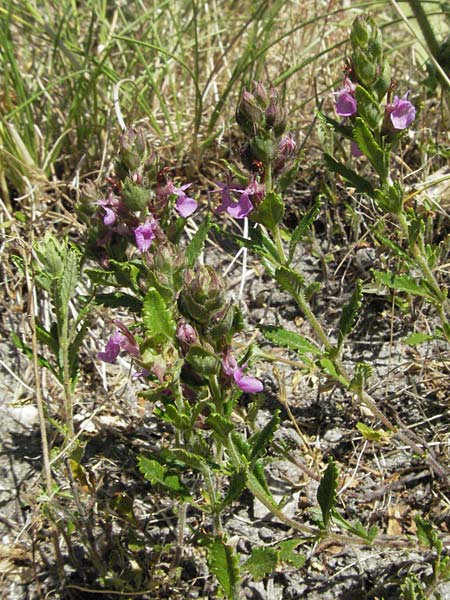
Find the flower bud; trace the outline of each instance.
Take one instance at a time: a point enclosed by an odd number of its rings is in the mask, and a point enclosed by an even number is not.
[[[136,211],[142,210],[147,207],[150,199],[150,191],[136,184],[130,179],[126,178],[123,186],[122,195],[123,203],[129,210]]]
[[[256,135],[263,121],[263,112],[257,102],[255,96],[246,90],[243,90],[236,112],[236,121],[244,133],[249,136]]]
[[[179,321],[177,327],[176,336],[181,346],[185,352],[188,350],[191,345],[195,344],[199,344],[199,339],[196,331],[192,325],[183,319]]]
[[[222,278],[213,267],[209,266],[201,265],[195,273],[193,270],[188,270],[185,276],[184,287],[180,295],[179,302],[179,308],[183,315],[199,323],[206,324],[210,321],[212,315],[222,308],[225,302],[225,286]]]

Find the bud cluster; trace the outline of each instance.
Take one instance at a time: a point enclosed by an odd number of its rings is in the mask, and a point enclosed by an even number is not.
[[[361,117],[369,129],[389,142],[394,141],[397,134],[408,127],[414,121],[416,112],[414,107],[408,99],[409,91],[402,97],[392,96],[396,83],[390,79],[390,68],[388,63],[383,57],[381,32],[372,19],[362,14],[354,20],[351,33],[352,55],[350,62],[345,66],[345,74],[342,88],[336,94],[335,108],[338,115],[354,123],[357,117]],[[353,142],[352,155],[357,156],[361,153]],[[386,96],[386,104],[382,108],[381,103]]]
[[[253,91],[243,90],[236,111],[236,121],[247,138],[247,141],[241,152],[241,158],[244,165],[251,173],[264,177],[266,170],[270,167],[274,176],[281,173],[286,167],[295,150],[295,142],[291,136],[282,137],[286,128],[286,112],[283,107],[277,91],[273,87],[267,91],[263,83],[254,81],[253,86]]]

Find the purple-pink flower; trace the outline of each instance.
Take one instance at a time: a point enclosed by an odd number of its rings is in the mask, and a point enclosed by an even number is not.
[[[395,95],[393,101],[389,104],[386,105],[386,111],[389,115],[393,127],[397,130],[402,130],[408,127],[415,120],[416,110],[412,103],[408,99],[409,91],[401,98]]]
[[[218,183],[220,193],[221,191],[222,202],[216,210],[217,213],[226,211],[231,216],[237,219],[241,219],[247,217],[254,208],[254,205],[250,198],[252,196],[262,198],[264,194],[264,187],[255,181],[251,181],[247,187],[245,188],[239,184],[233,184],[229,182],[226,184]],[[234,200],[231,196],[231,192],[240,196],[238,200]]]
[[[192,198],[188,197],[184,190],[188,189],[192,185],[191,183],[185,184],[179,187],[175,187],[173,183],[169,181],[167,187],[169,193],[177,196],[177,199],[175,207],[179,214],[184,218],[186,218],[192,214],[196,210],[198,205],[196,201]]]
[[[111,364],[115,362],[121,350],[123,350],[135,358],[140,356],[139,348],[131,332],[119,321],[114,321],[114,322],[118,328],[115,333],[111,336],[106,345],[105,350],[97,353],[98,359]]]
[[[346,117],[353,116],[357,111],[357,103],[356,99],[354,95],[356,87],[356,85],[350,80],[348,76],[344,76],[344,82],[343,87],[336,93],[337,99],[336,97],[335,107],[336,111],[339,116]]]
[[[246,367],[246,364],[241,367],[239,367],[235,358],[234,358],[229,351],[225,356],[222,362],[223,369],[226,375],[233,378],[237,386],[243,391],[249,393],[257,393],[263,391],[263,385],[261,381],[254,377],[246,375],[243,372]]]
[[[135,240],[139,251],[142,253],[148,250],[152,242],[155,237],[155,232],[157,228],[157,221],[152,217],[148,217],[144,224],[143,224],[134,229]]]

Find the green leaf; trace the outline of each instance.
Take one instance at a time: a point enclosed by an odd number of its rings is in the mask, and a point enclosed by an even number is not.
[[[349,139],[351,139],[352,135],[352,128],[349,126],[343,125],[336,120],[326,115],[320,111],[318,111],[317,114],[319,120],[330,129],[340,134]]]
[[[368,381],[372,375],[373,369],[371,365],[363,363],[357,363],[354,373],[353,377],[350,383],[349,389],[356,392],[360,392],[365,389],[366,389]]]
[[[361,305],[362,297],[362,284],[361,280],[358,280],[354,291],[348,303],[344,305],[339,323],[339,328],[338,349],[340,350],[345,339],[353,329]]]
[[[353,523],[351,523],[345,519],[337,510],[333,510],[333,518],[336,522],[338,524],[345,528],[348,531],[360,537],[365,540],[370,544],[372,544],[376,537],[379,531],[378,527],[374,526],[367,530],[365,528],[359,520]]]
[[[303,336],[295,332],[290,331],[280,327],[263,325],[259,327],[265,338],[278,345],[279,346],[285,347],[297,352],[302,356],[308,354],[319,355],[323,352],[319,348]]]
[[[442,550],[442,543],[438,536],[437,532],[433,528],[431,524],[423,519],[420,515],[415,516],[415,521],[417,528],[416,534],[420,545],[421,545],[430,549],[436,549],[439,555]]]
[[[46,330],[39,320],[36,319],[35,323],[36,331],[37,336],[39,341],[44,344],[51,349],[55,356],[58,356],[59,348],[58,340],[52,335],[52,333]]]
[[[251,555],[247,561],[243,564],[242,569],[249,572],[255,581],[259,581],[274,571],[278,563],[279,553],[274,548],[266,547],[253,548]]]
[[[277,269],[275,273],[275,278],[278,283],[282,289],[288,292],[296,299],[301,294],[304,287],[304,279],[298,272],[293,269],[282,266]]]
[[[354,138],[360,149],[367,157],[379,175],[382,181],[386,180],[388,172],[387,171],[387,153],[382,150],[375,138],[373,134],[361,118],[357,117],[355,120],[355,124],[353,132]]]
[[[238,596],[238,587],[240,578],[238,557],[231,546],[224,543],[222,539],[215,537],[209,546],[208,551],[208,557],[209,569],[216,577],[223,591],[228,599],[237,600]]]
[[[435,336],[427,334],[417,332],[410,334],[406,339],[405,337],[404,342],[410,346],[414,347],[428,341],[435,339]]]
[[[188,267],[193,267],[197,259],[202,251],[209,232],[211,228],[211,222],[209,213],[206,218],[200,225],[198,229],[190,241],[186,249],[186,256],[188,263]]]
[[[306,557],[300,554],[295,551],[298,546],[305,541],[300,538],[295,538],[283,541],[278,543],[279,553],[279,559],[284,562],[291,564],[298,569],[302,568],[306,561]]]
[[[329,375],[334,379],[346,387],[348,386],[348,382],[343,376],[339,374],[332,360],[327,357],[319,359],[319,363],[325,373]]]
[[[358,113],[366,122],[370,129],[375,130],[378,128],[381,117],[380,104],[363,86],[356,85],[355,96],[357,101]]]
[[[354,171],[338,162],[328,154],[324,153],[324,160],[329,170],[342,176],[345,181],[356,189],[359,193],[364,193],[372,198],[376,195],[374,189],[368,180],[360,176]]]
[[[431,297],[429,292],[422,282],[418,282],[412,277],[408,275],[397,275],[392,272],[385,272],[372,270],[376,282],[385,286],[401,292],[406,292],[413,295],[422,296],[430,298]]]
[[[167,339],[172,340],[174,336],[176,328],[176,324],[171,313],[167,307],[162,297],[155,288],[150,288],[147,293],[144,299],[142,313],[143,320],[146,331],[146,335],[156,343],[160,343]]]
[[[138,458],[138,466],[145,479],[147,479],[150,483],[159,485],[169,493],[183,500],[190,500],[191,498],[188,490],[182,482],[178,474],[168,472],[165,466],[155,460],[140,455]]]
[[[203,376],[213,375],[218,374],[221,368],[221,360],[213,353],[200,346],[194,344],[189,347],[186,357],[186,361],[191,365],[192,365],[197,373]]]
[[[271,505],[276,506],[274,499],[269,489],[265,475],[263,465],[260,461],[256,461],[253,466],[252,470],[248,472],[248,479],[254,489],[255,488],[262,495],[265,497],[266,501],[271,503]]]
[[[218,413],[212,412],[208,416],[206,422],[211,426],[215,433],[223,443],[227,444],[229,434],[234,428],[234,424],[227,418]]]
[[[264,454],[266,448],[271,442],[280,422],[279,410],[276,410],[274,415],[270,421],[265,425],[263,429],[255,434],[250,438],[249,442],[252,447],[250,459],[253,461],[260,457]]]
[[[305,213],[297,226],[292,233],[289,245],[289,251],[288,262],[291,262],[297,245],[303,238],[308,231],[310,227],[315,220],[317,216],[320,211],[321,203],[320,197],[317,197],[314,205]]]
[[[338,482],[338,470],[334,461],[331,459],[321,479],[317,493],[317,499],[321,508],[323,525],[326,530],[330,523],[337,501],[337,496],[336,494]]]
[[[99,269],[91,268],[85,268],[82,273],[88,276],[92,283],[99,285],[110,286],[108,285],[114,286],[118,284],[114,271],[110,270]]]
[[[412,573],[407,576],[401,586],[401,600],[427,600],[429,597],[425,592],[422,585],[419,580],[416,574]]]
[[[252,221],[259,223],[263,225],[272,231],[281,223],[284,215],[285,207],[282,197],[274,192],[269,192],[264,198],[261,204],[251,212],[250,217]]]
[[[68,311],[69,303],[75,295],[76,288],[79,276],[79,254],[65,242],[65,251],[63,271],[60,283],[58,287],[58,293],[60,304],[58,308],[60,323],[68,318]]]
[[[392,435],[391,432],[386,431],[382,429],[376,429],[378,430],[373,429],[361,422],[358,422],[356,426],[357,430],[361,433],[364,438],[370,441],[381,442],[386,441]]]
[[[119,307],[128,308],[133,312],[140,313],[142,309],[142,301],[129,293],[119,292],[103,293],[97,293],[94,299],[95,303],[103,306],[115,308]]]
[[[403,190],[401,186],[397,181],[394,184],[382,189],[377,189],[375,192],[375,200],[378,206],[383,211],[397,215],[402,212],[403,202]]]
[[[234,472],[230,478],[229,487],[226,495],[223,499],[221,503],[221,510],[230,505],[234,501],[238,499],[245,488],[247,481],[247,473],[245,469],[241,469]]]
[[[15,346],[20,350],[31,360],[35,357],[31,347],[26,344],[13,332],[11,332],[10,337]],[[37,358],[39,366],[49,369],[60,382],[60,378],[57,372],[51,364],[45,357],[38,353]]]

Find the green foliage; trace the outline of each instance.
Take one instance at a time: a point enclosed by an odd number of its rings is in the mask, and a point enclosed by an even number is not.
[[[226,598],[230,600],[238,600],[238,587],[240,578],[239,563],[239,559],[232,547],[228,545],[219,537],[213,538],[208,547],[208,562],[210,571],[215,575]]]
[[[372,375],[373,369],[370,364],[362,363],[357,362],[353,377],[350,383],[349,389],[358,393],[359,393],[366,389],[368,381]]]
[[[246,561],[242,567],[242,569],[249,572],[255,581],[259,581],[274,571],[277,565],[279,558],[279,553],[276,549],[269,547],[259,547],[253,549],[250,558]]]
[[[370,197],[375,197],[375,192],[373,187],[367,179],[359,175],[353,170],[340,163],[328,154],[325,152],[324,157],[325,163],[329,170],[342,176],[345,181],[356,189],[358,192],[366,194]]]
[[[265,452],[268,446],[271,442],[275,433],[279,426],[280,422],[279,410],[276,410],[274,415],[261,431],[257,432],[250,438],[249,442],[252,448],[250,458],[252,462],[261,457]]]
[[[259,327],[265,338],[277,345],[288,348],[291,350],[298,352],[298,354],[304,358],[308,359],[308,354],[320,356],[322,352],[318,347],[303,336],[295,332],[287,330],[281,327],[266,325],[262,325]]]
[[[209,215],[207,215],[206,219],[201,223],[198,229],[190,241],[186,249],[186,256],[188,263],[188,267],[193,267],[195,262],[198,258],[203,249],[206,240],[209,232],[211,228],[211,220]]]
[[[317,492],[317,498],[322,514],[322,521],[324,529],[328,529],[330,525],[335,507],[337,502],[338,472],[337,466],[333,460],[330,461],[321,479]]]
[[[289,243],[289,247],[288,264],[292,261],[298,243],[302,240],[317,217],[320,211],[321,205],[321,198],[317,197],[314,204],[303,216],[291,235]]]
[[[275,279],[282,289],[288,292],[296,299],[302,292],[304,288],[304,279],[302,275],[297,271],[293,269],[286,267],[282,266],[277,269],[275,273]]]
[[[381,117],[380,102],[370,94],[364,87],[357,85],[356,88],[355,93],[358,109],[358,113],[365,121],[370,128],[374,130],[379,126]]]
[[[419,282],[414,278],[409,275],[397,275],[393,272],[385,272],[373,270],[372,272],[377,283],[393,289],[399,292],[405,292],[412,295],[423,296],[431,299],[432,297],[428,288],[423,281]]]
[[[162,489],[171,495],[178,498],[183,501],[191,500],[191,498],[189,491],[182,481],[179,475],[166,467],[166,465],[162,464],[157,460],[148,458],[142,455],[138,456],[138,467],[145,479],[146,479],[153,485],[159,486]]]
[[[143,302],[142,313],[142,317],[147,338],[152,340],[156,344],[161,343],[167,340],[172,340],[175,334],[176,324],[174,319],[170,311],[160,293],[154,288],[150,288],[147,292]]]
[[[361,422],[358,422],[356,426],[357,430],[361,433],[364,439],[371,441],[378,442],[378,443],[386,441],[390,437],[390,433],[382,429],[378,429],[376,430],[368,426]]]
[[[339,323],[338,351],[341,350],[345,339],[352,330],[355,324],[358,313],[361,307],[362,295],[362,284],[361,280],[358,280],[354,291],[348,303],[344,305]]]
[[[364,120],[360,117],[356,117],[353,133],[354,138],[360,149],[369,160],[383,182],[387,181],[388,169],[387,161],[388,157],[387,153],[383,150]]]
[[[273,192],[269,192],[265,196],[261,204],[251,212],[251,220],[263,225],[272,231],[281,223],[284,215],[285,208],[283,200],[280,195]]]

